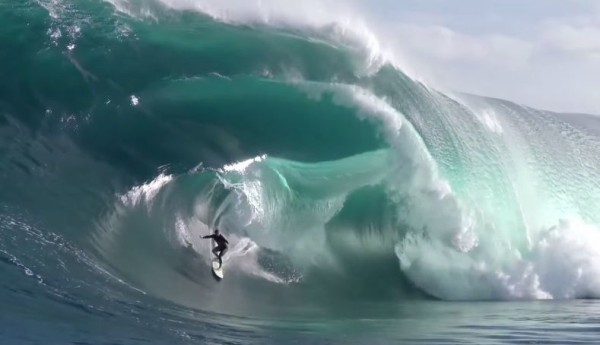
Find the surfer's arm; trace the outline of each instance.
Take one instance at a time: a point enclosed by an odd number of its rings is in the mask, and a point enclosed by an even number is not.
[[[202,236],[203,239],[213,238],[216,236],[212,235],[205,235],[207,236]]]

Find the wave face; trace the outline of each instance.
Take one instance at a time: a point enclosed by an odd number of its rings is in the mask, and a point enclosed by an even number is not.
[[[347,310],[352,303],[425,299],[464,300],[565,299],[600,297],[600,120],[592,116],[541,111],[500,100],[460,94],[444,94],[412,79],[380,52],[368,32],[315,18],[290,20],[293,11],[229,11],[210,8],[210,2],[76,1],[39,0],[13,5],[1,4],[0,108],[0,271],[14,282],[3,286],[5,303],[15,310],[28,293],[45,297],[35,308],[68,305],[98,316],[107,313],[139,318],[141,299],[159,307],[240,315],[277,315],[322,310]],[[209,244],[199,238],[218,226],[233,243],[225,261],[226,279],[217,284],[209,273]],[[273,295],[282,302],[273,306]]]

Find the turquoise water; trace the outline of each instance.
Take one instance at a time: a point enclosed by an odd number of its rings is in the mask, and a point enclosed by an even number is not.
[[[334,22],[326,25],[274,13],[270,21],[251,11],[217,11],[205,1],[43,0],[0,3],[0,306],[0,341],[9,344],[131,344],[154,343],[248,344],[527,343],[593,343],[598,334],[600,283],[600,120],[593,115],[553,113],[482,96],[442,93],[414,79],[370,44],[368,31]],[[199,239],[217,225],[232,242],[224,267],[226,279],[216,283],[209,270],[209,242]]]

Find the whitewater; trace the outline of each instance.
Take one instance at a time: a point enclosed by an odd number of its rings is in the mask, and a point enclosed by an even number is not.
[[[0,4],[0,275],[0,341],[9,344],[139,344],[146,343],[217,344],[510,343],[533,342],[588,343],[597,337],[600,288],[600,118],[594,115],[549,112],[499,99],[442,90],[419,79],[360,14],[333,0],[284,6],[277,1],[125,0],[29,0]],[[200,238],[218,226],[232,242],[224,263],[226,279],[216,282],[210,272],[210,242]]]

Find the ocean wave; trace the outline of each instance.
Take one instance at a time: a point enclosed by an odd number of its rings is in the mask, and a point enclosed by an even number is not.
[[[333,13],[314,18],[312,4],[306,15],[274,2],[248,3],[240,9],[235,1],[218,4],[198,1],[112,1],[108,2],[31,1],[2,24],[9,54],[0,56],[0,145],[1,196],[0,230],[11,234],[0,239],[3,270],[46,283],[35,288],[74,294],[87,279],[104,281],[80,300],[97,298],[135,300],[138,294],[188,308],[235,314],[285,312],[308,307],[334,309],[361,301],[435,298],[449,300],[485,300],[597,298],[600,287],[597,280],[600,170],[598,136],[589,117],[540,111],[504,101],[466,95],[447,95],[410,78],[403,66],[386,57],[372,32]],[[232,240],[225,266],[227,278],[217,284],[209,274],[210,243],[199,239],[217,226]],[[69,250],[44,251],[43,234],[56,234],[61,240],[47,246]],[[271,295],[281,297],[281,306],[265,302]],[[24,223],[37,230],[33,236]]]

